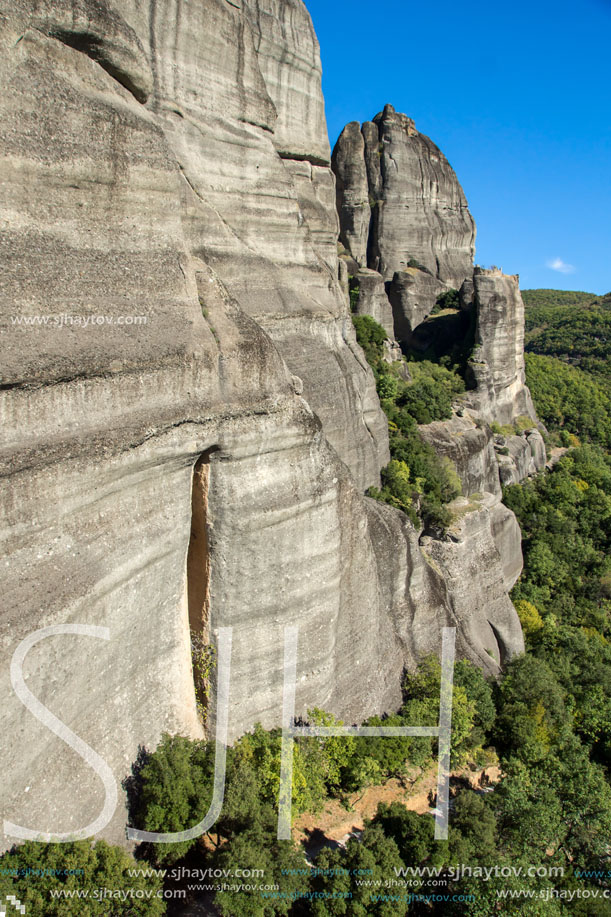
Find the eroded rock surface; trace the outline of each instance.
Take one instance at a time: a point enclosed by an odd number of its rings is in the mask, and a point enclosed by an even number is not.
[[[546,449],[542,436],[537,428],[520,435],[506,436],[495,436],[495,445],[501,483],[504,486],[517,483],[545,468],[546,458]]]
[[[519,624],[509,611],[507,591],[519,546],[496,508],[474,510],[456,542],[419,544],[419,533],[401,513],[362,497],[388,458],[387,429],[369,368],[357,343],[338,273],[334,198],[324,120],[317,44],[307,12],[300,0],[178,0],[58,3],[3,0],[0,57],[3,215],[1,453],[5,605],[0,623],[2,706],[2,807],[5,818],[39,831],[72,831],[95,818],[103,803],[102,785],[83,761],[24,708],[9,683],[9,660],[22,639],[47,625],[92,624],[109,628],[108,642],[88,636],[50,636],[28,655],[25,673],[29,689],[106,760],[120,784],[142,746],[153,749],[163,731],[200,735],[190,656],[190,628],[213,640],[219,627],[233,627],[230,733],[234,737],[258,719],[268,726],[280,721],[283,627],[300,625],[297,715],[318,704],[353,721],[398,705],[403,666],[439,647],[442,624],[457,624],[459,649],[496,672],[498,658],[521,645]],[[364,130],[369,187],[382,194],[384,177],[375,173],[374,125]],[[126,812],[121,804],[105,835],[123,842]],[[465,481],[484,474],[466,454]],[[206,467],[204,492],[194,486],[194,467]],[[511,544],[511,562],[500,556],[500,540]],[[423,140],[435,168],[437,152]]]
[[[427,425],[421,425],[419,429],[422,436],[435,450],[438,454],[451,460],[461,480],[465,495],[487,492],[500,497],[501,490],[493,437],[489,427],[485,424],[477,425],[473,418],[467,415],[461,417],[454,415],[449,421],[437,421]]]
[[[523,651],[524,645],[521,629],[516,626],[517,614],[507,594],[507,589],[513,585],[522,568],[519,527],[513,513],[499,503],[494,495],[484,494],[474,498],[459,498],[453,505],[457,518],[450,530],[451,537],[444,541],[424,539],[424,551],[445,584],[453,612],[461,622],[461,636],[470,650],[467,654],[473,658],[477,657],[481,667],[490,673],[498,672],[498,665],[515,654]]]
[[[536,422],[536,416],[530,393],[525,383],[524,342],[524,308],[517,276],[504,275],[500,270],[476,268],[473,276],[476,319],[475,344],[470,366],[476,383],[476,391],[471,400],[474,407],[485,419],[503,424],[509,423],[521,415]]]
[[[357,262],[380,272],[387,281],[398,271],[404,271],[410,266],[425,268],[435,280],[438,291],[447,287],[458,288],[471,273],[474,250],[475,228],[463,191],[447,159],[430,139],[417,131],[413,121],[387,104],[384,110],[360,128],[358,122],[348,123],[337,143],[332,157],[337,180],[341,240]]]
[[[366,314],[372,317],[384,328],[390,341],[394,341],[393,316],[391,306],[386,292],[383,277],[378,273],[365,268],[360,268],[353,280],[358,289],[358,296],[356,300],[355,314]]]

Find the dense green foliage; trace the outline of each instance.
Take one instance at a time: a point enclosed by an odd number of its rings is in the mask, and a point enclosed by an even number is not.
[[[564,446],[572,444],[570,434],[602,445],[609,450],[611,446],[611,293],[601,298],[587,293],[564,291],[532,290],[523,292],[526,309],[526,362],[527,382],[532,392],[537,412],[550,431],[560,436],[560,441]]]
[[[561,307],[587,307],[597,298],[595,294],[583,291],[566,291],[551,289],[528,289],[520,291],[528,313],[529,312],[538,308]],[[529,325],[529,320],[527,315],[527,328]]]
[[[389,421],[389,435],[392,460],[382,473],[382,489],[372,488],[368,495],[402,509],[415,521],[417,506],[423,519],[430,524],[442,527],[447,526],[450,516],[444,505],[461,492],[460,481],[451,463],[438,457],[432,447],[423,440],[418,431],[418,425],[449,418],[452,410],[452,402],[464,389],[464,382],[458,374],[443,366],[427,361],[390,364],[384,360],[384,342],[387,336],[383,328],[370,317],[364,316],[352,316],[358,340],[374,373],[381,405]]]
[[[555,358],[526,353],[526,380],[532,394],[538,415],[548,429],[562,434],[565,446],[570,444],[569,433],[578,435],[593,442],[601,443],[607,448],[611,447],[611,387],[606,387],[584,371],[566,364]]]
[[[609,595],[607,586],[611,572],[611,457],[595,447],[586,446],[571,451],[560,460],[552,473],[540,476],[522,485],[514,485],[506,489],[504,498],[507,505],[516,513],[522,529],[525,570],[515,590],[515,598],[530,601],[542,615],[552,615],[558,624],[599,628],[606,638],[611,635],[608,629]]]
[[[161,878],[131,874],[131,870],[138,870],[139,865],[124,849],[99,841],[92,845],[87,841],[56,844],[25,843],[0,858],[0,904],[4,904],[6,895],[16,896],[25,908],[27,917],[135,917],[157,917],[166,913]],[[87,892],[86,901],[76,892]]]
[[[525,322],[526,333],[525,346],[528,352],[556,357],[568,363],[575,365],[607,382],[611,383],[611,293],[598,298],[593,294],[540,290],[524,291],[523,296],[526,307]]]

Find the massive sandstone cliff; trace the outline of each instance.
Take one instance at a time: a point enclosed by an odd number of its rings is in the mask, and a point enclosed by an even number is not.
[[[2,815],[14,823],[49,832],[74,830],[93,819],[103,804],[103,786],[85,762],[27,711],[11,687],[9,662],[20,641],[42,626],[76,623],[109,627],[108,642],[89,636],[50,636],[29,652],[24,673],[29,689],[106,760],[120,783],[142,747],[153,748],[164,730],[200,735],[191,665],[189,628],[212,640],[219,626],[233,626],[230,732],[234,737],[258,719],[269,725],[280,720],[283,627],[300,625],[297,713],[317,704],[352,721],[398,705],[402,668],[440,645],[441,626],[457,625],[458,650],[494,674],[503,658],[523,647],[519,624],[507,593],[520,570],[519,532],[514,518],[494,497],[465,508],[447,542],[423,537],[400,512],[362,497],[388,459],[388,436],[370,370],[356,342],[337,263],[335,193],[324,119],[317,40],[301,0],[0,0],[0,83],[3,288],[1,338],[3,609],[0,621],[2,702]],[[466,456],[464,471],[497,492],[495,473]],[[119,841],[124,836],[125,812],[121,805],[106,833]],[[465,215],[465,258],[470,258],[472,231]]]

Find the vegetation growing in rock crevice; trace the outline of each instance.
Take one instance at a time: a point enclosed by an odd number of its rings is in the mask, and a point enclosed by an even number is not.
[[[464,390],[464,383],[459,375],[445,367],[428,361],[390,364],[384,358],[384,342],[387,338],[385,330],[369,316],[353,316],[357,339],[374,373],[381,405],[388,419],[391,461],[382,472],[382,489],[371,488],[368,493],[372,497],[400,508],[416,523],[418,510],[423,520],[429,524],[443,528],[450,523],[450,513],[444,505],[462,492],[460,481],[452,463],[437,456],[433,448],[422,440],[417,426],[451,417],[453,399]],[[406,380],[402,374],[406,366],[411,379]]]
[[[206,725],[208,714],[208,703],[210,683],[210,676],[216,664],[216,660],[214,647],[208,642],[203,632],[198,632],[191,628],[190,637],[192,667],[198,716],[203,725]]]
[[[460,309],[460,292],[455,289],[449,289],[439,295],[429,315],[414,329],[409,341],[402,342],[402,346],[410,362],[425,360],[436,363],[462,378],[468,389],[474,385],[469,363],[475,342],[475,313]]]
[[[430,314],[435,315],[446,310],[458,310],[460,307],[460,295],[458,290],[454,289],[450,289],[441,294],[437,297],[436,302]]]

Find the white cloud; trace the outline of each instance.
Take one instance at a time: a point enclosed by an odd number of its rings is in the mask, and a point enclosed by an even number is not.
[[[551,269],[564,274],[570,274],[575,272],[576,268],[572,265],[565,262],[559,257],[555,257],[557,258],[550,259],[546,262],[546,266]]]

